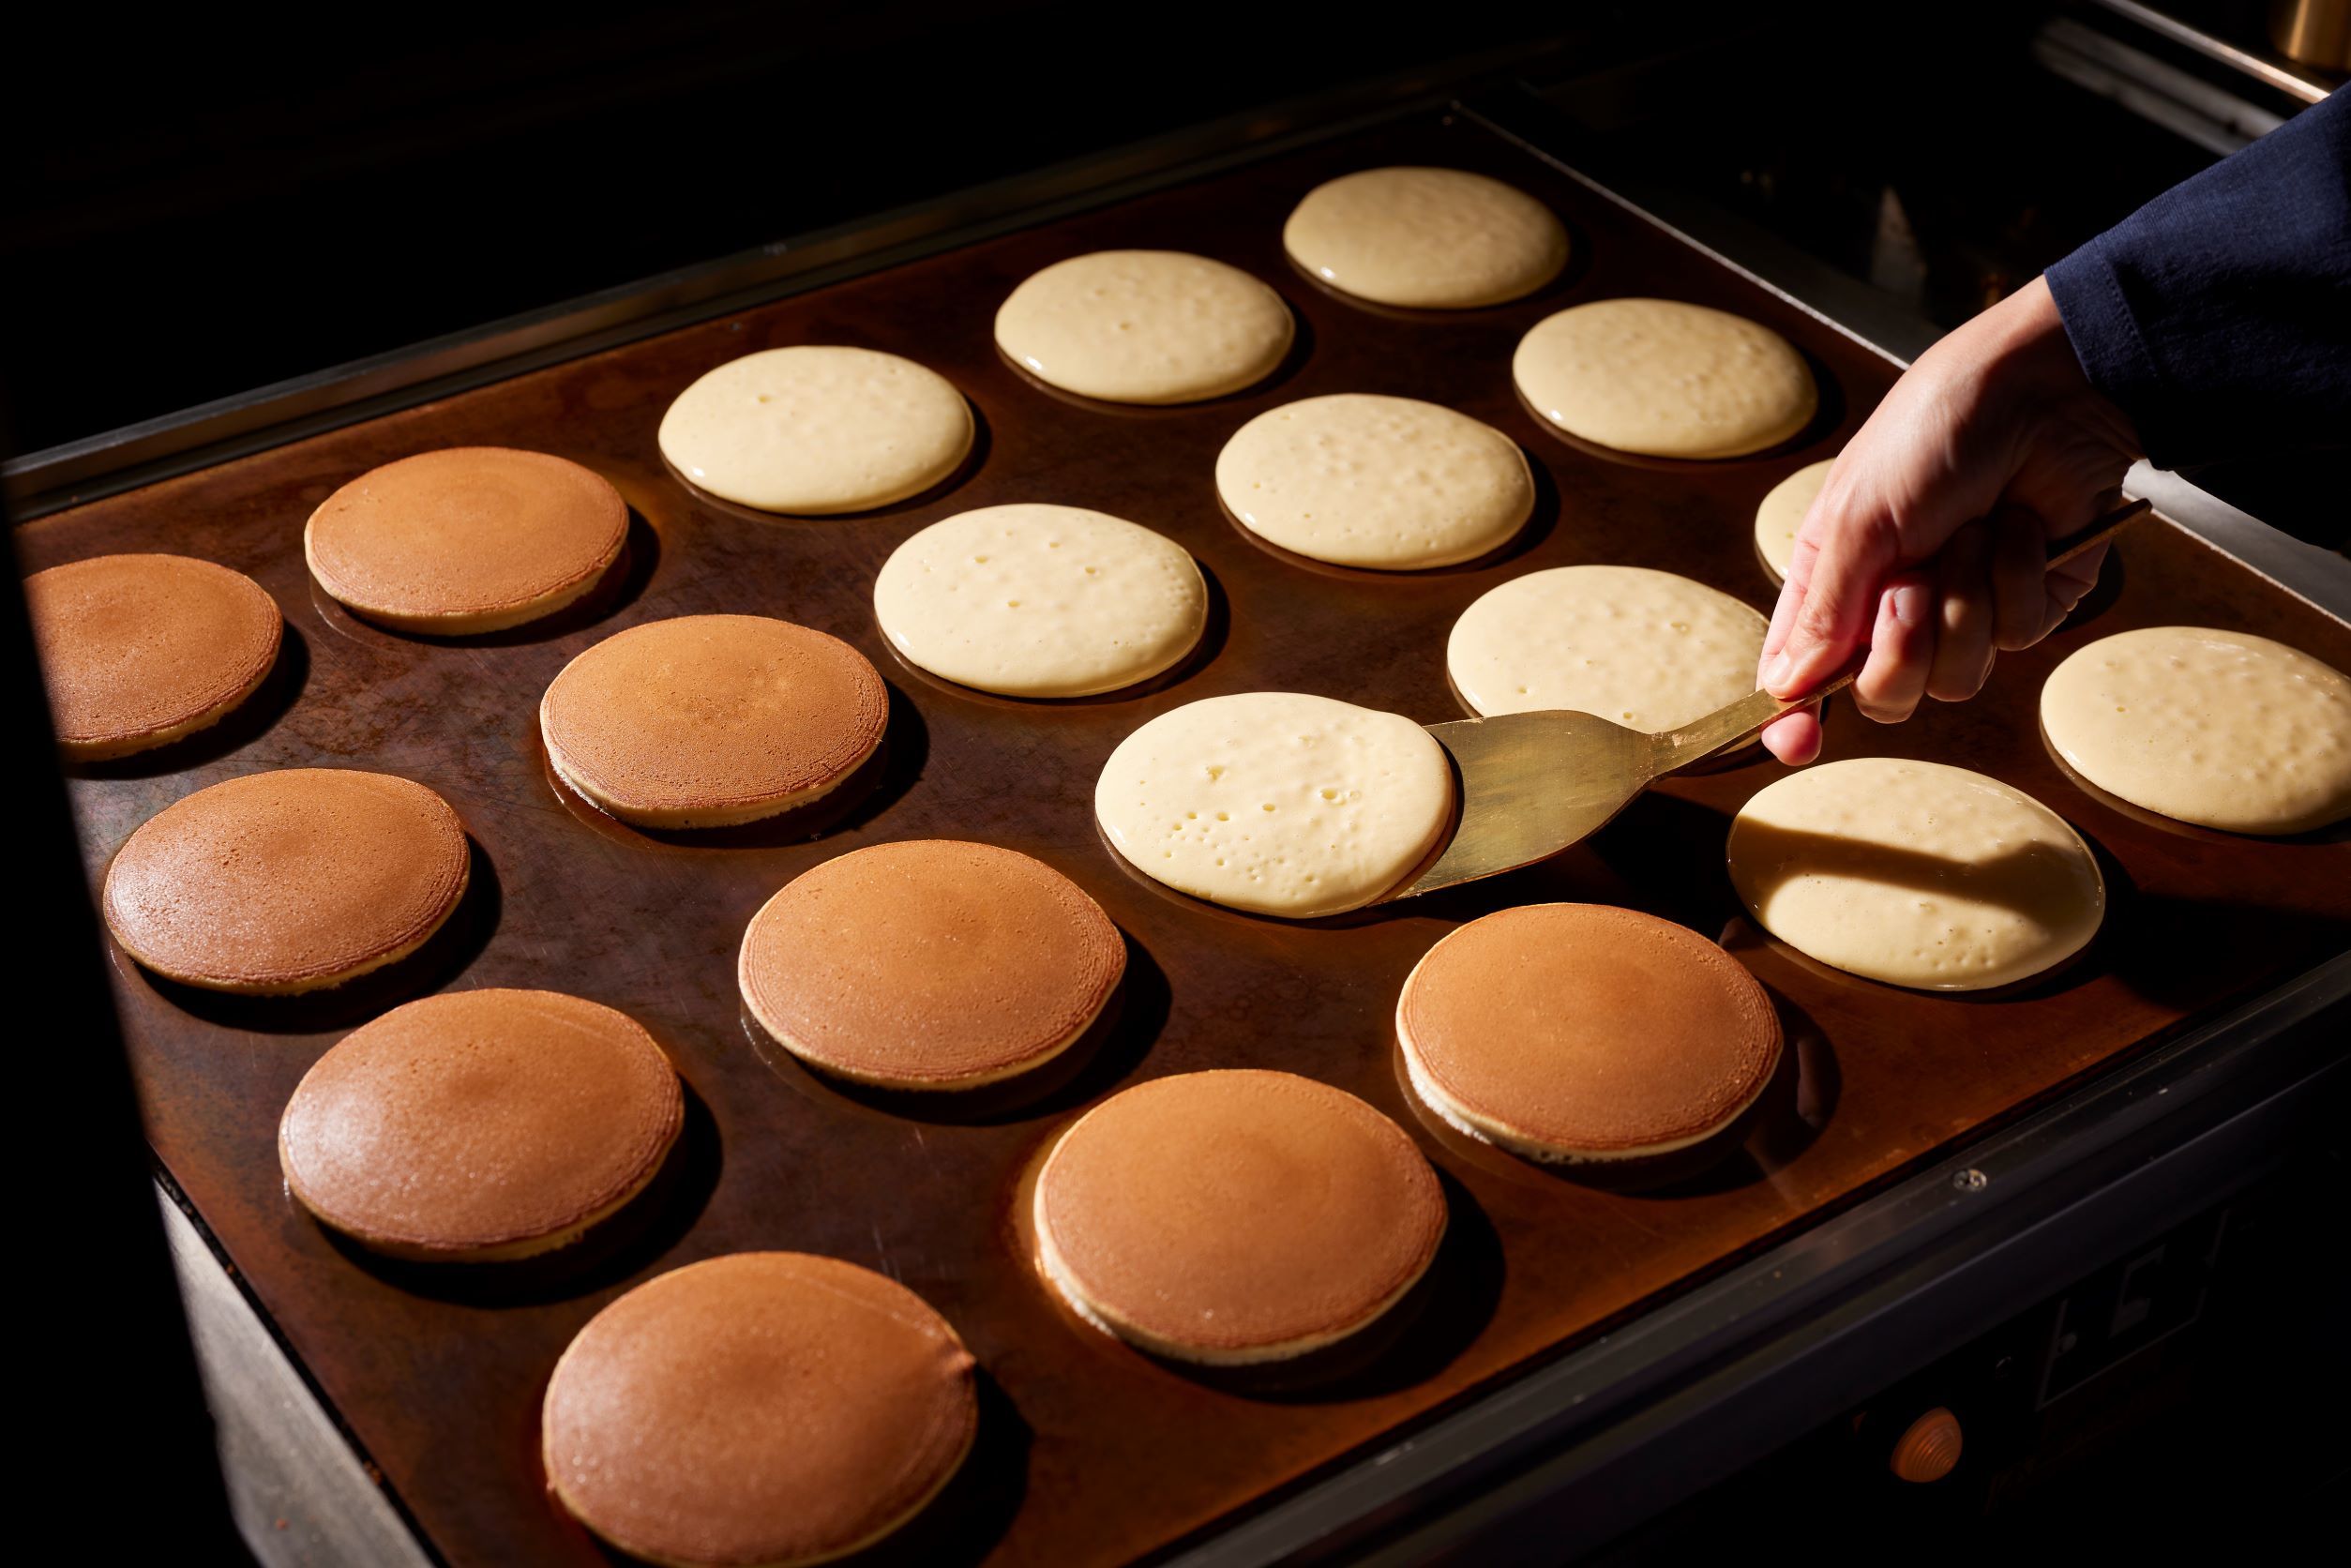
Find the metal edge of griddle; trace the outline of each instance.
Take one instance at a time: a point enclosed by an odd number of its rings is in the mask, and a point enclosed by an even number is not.
[[[1602,1544],[1737,1470],[2215,1200],[2326,1094],[2351,1084],[2351,1068],[2332,1044],[2351,1022],[2350,952],[2193,1030],[1744,1262],[1640,1314],[1575,1351],[1467,1399],[1459,1408],[1170,1558],[1183,1568],[1233,1568],[1300,1560],[1395,1565],[1449,1560],[1558,1562]]]
[[[1524,48],[1489,51],[1252,110],[567,300],[0,462],[0,492],[19,523],[80,504],[538,369],[1214,173],[1439,105],[1469,83],[1571,56],[1589,38],[1567,31]]]

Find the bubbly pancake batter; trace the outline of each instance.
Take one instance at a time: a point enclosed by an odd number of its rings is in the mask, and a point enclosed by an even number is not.
[[[67,757],[86,761],[121,757],[176,741],[218,723],[260,687],[276,662],[282,640],[283,620],[271,596],[245,575],[206,561],[169,554],[137,553],[97,557],[34,573],[22,585],[59,746]]]
[[[1862,757],[1816,765],[1770,784],[1752,797],[1731,823],[1727,852],[1731,879],[1741,899],[1767,931],[1822,963],[1890,984],[1931,989],[1975,989],[2024,980],[2069,958],[2089,942],[2102,919],[2105,891],[2097,863],[2078,834],[2045,806],[1997,779],[1946,764]]]
[[[1775,582],[1786,580],[1794,553],[1796,535],[1810,506],[1822,489],[1835,460],[1830,459],[1804,466],[1776,484],[1758,505],[1755,524],[1757,552]]]
[[[752,918],[737,965],[740,986],[749,1012],[778,1043],[821,1069],[860,1082],[912,1090],[963,1090],[1010,1078],[1057,1057],[1086,1032],[1112,997],[1125,970],[1124,940],[1098,904],[1072,881],[1029,855],[989,845],[941,839],[878,844],[830,859],[787,884]]]
[[[874,585],[875,611],[884,634],[910,662],[943,678],[987,691],[1025,698],[1064,698],[1113,691],[1157,675],[1182,661],[1197,644],[1206,626],[1209,597],[1201,573],[1186,550],[1157,533],[1107,514],[1069,506],[1028,504],[987,507],[953,516],[912,535],[886,562]]]
[[[664,457],[693,483],[717,496],[761,511],[809,516],[866,511],[917,495],[948,478],[969,454],[975,435],[972,415],[963,395],[935,371],[895,354],[852,347],[803,345],[757,352],[710,369],[680,394],[663,417],[658,437]]]
[[[2089,643],[2066,658],[2047,679],[2041,697],[2042,726],[2065,761],[2098,787],[2149,811],[2208,827],[2250,834],[2294,834],[2351,817],[2351,678],[2296,648],[2250,634],[2198,627],[2166,626],[2128,631]]]
[[[1395,1011],[1398,1035],[1415,1090],[1442,1118],[1469,1135],[1545,1162],[1622,1162],[1675,1153],[1729,1130],[1765,1090],[1781,1057],[1782,1033],[1769,996],[1743,966],[1714,943],[1672,922],[1610,906],[1557,903],[1505,909],[1460,927],[1429,949],[1406,982]]]
[[[1284,227],[1284,247],[1298,265],[1339,291],[1381,304],[1421,309],[1466,309],[1502,303],[1534,292],[1560,273],[1569,255],[1568,233],[1548,208],[1511,185],[1466,171],[1423,167],[1386,167],[1344,175],[1316,188],[1295,208]]]
[[[879,746],[888,717],[887,689],[869,661],[844,641],[804,626],[761,616],[708,614],[644,623],[600,641],[575,657],[550,685],[539,709],[543,738],[556,774],[586,799],[617,818],[647,827],[715,827],[751,822],[820,798],[848,778]]]
[[[1110,402],[1172,404],[1204,400],[1248,387],[1271,374],[1289,349],[1295,327],[1288,306],[1274,291],[1240,268],[1183,251],[1114,250],[1084,254],[1047,266],[1019,284],[1000,309],[995,321],[996,341],[1006,355],[1048,384]]]
[[[491,1261],[535,1256],[570,1244],[644,1189],[657,1171],[683,1125],[683,1094],[675,1073],[655,1040],[628,1016],[578,997],[542,990],[480,989],[433,995],[395,1009],[344,1037],[307,1072],[281,1118],[278,1151],[290,1192],[323,1223],[378,1252],[414,1260]]]
[[[497,447],[460,447],[422,453],[379,467],[342,486],[315,509],[304,530],[304,550],[312,576],[328,595],[365,617],[399,629],[443,635],[482,634],[540,619],[581,598],[617,561],[626,538],[627,505],[610,482],[585,467],[548,454]]]
[[[972,1359],[951,1326],[912,1290],[848,1262],[800,1253],[757,1252],[712,1258],[656,1276],[622,1295],[587,1322],[557,1363],[543,1401],[541,1443],[547,1480],[561,1504],[598,1537],[637,1558],[696,1568],[812,1564],[843,1556],[884,1538],[914,1516],[950,1481],[972,1445],[979,1422]]]
[[[1447,644],[1447,671],[1465,702],[1479,716],[1554,709],[1588,712],[1634,729],[1656,733],[1685,724],[1752,693],[1768,621],[1758,611],[1726,595],[1679,575],[1635,567],[1576,565],[1534,572],[1502,583],[1472,603],[1454,625]]]
[[[1101,1329],[1161,1355],[1208,1364],[1243,1364],[1300,1356],[1363,1330],[1397,1303],[1431,1264],[1446,1226],[1446,1200],[1425,1156],[1395,1123],[1356,1097],[1311,1079],[1274,1071],[1222,1070],[1159,1078],[1124,1090],[1095,1108],[1061,1137],[1038,1176],[1033,1208],[1041,1271],[1078,1313]]]
[[[1138,870],[1185,893],[1239,909],[1296,919],[1331,914],[1369,904],[1396,886],[1434,849],[1450,822],[1454,795],[1450,765],[1440,746],[1425,730],[1405,718],[1314,695],[1260,692],[1205,699],[1163,714],[1131,733],[1108,758],[1094,792],[1097,818],[1113,845]]]
[[[1515,442],[1482,422],[1435,404],[1403,398],[1341,393],[1281,405],[1250,420],[1228,441],[1216,460],[1216,486],[1226,506],[1243,525],[1282,549],[1337,565],[1392,570],[1434,567],[1473,559],[1501,547],[1524,525],[1532,510],[1535,490],[1527,460]]]
[[[133,831],[108,867],[102,901],[106,923],[123,947],[143,965],[173,980],[215,990],[264,994],[300,993],[338,985],[414,953],[455,912],[468,885],[471,850],[462,823],[445,800],[428,787],[392,775],[337,769],[285,769],[230,779],[182,798]]]
[[[1523,396],[1542,416],[1575,437],[1620,451],[1669,458],[1719,460],[1764,450],[1794,437],[1810,422],[1817,407],[1817,389],[1803,358],[1783,337],[1753,321],[1709,308],[1662,299],[1611,298],[1573,307],[1546,318],[1524,337],[1514,357],[1514,375]]]

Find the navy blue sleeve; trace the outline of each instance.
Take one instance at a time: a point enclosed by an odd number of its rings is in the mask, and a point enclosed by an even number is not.
[[[2166,192],[2047,270],[2046,279],[2072,344],[2091,383],[2132,418],[2149,460],[2166,468],[2351,445],[2351,90],[2343,90],[2303,112],[2253,144]]]

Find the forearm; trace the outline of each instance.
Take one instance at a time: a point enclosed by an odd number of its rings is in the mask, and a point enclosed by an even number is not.
[[[2351,445],[2351,93],[2338,93],[2246,150],[2171,190],[2049,269],[2045,277],[2070,341],[2091,384],[2131,418],[2150,460],[2166,467]]]

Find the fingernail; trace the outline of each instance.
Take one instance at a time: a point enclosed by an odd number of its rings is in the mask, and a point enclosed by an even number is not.
[[[1896,620],[1905,629],[1917,629],[1925,624],[1928,611],[1928,592],[1922,584],[1905,584],[1894,592],[1892,605]]]
[[[1789,680],[1794,671],[1794,661],[1790,655],[1783,653],[1771,661],[1765,671],[1763,684],[1766,688],[1776,691]]]

